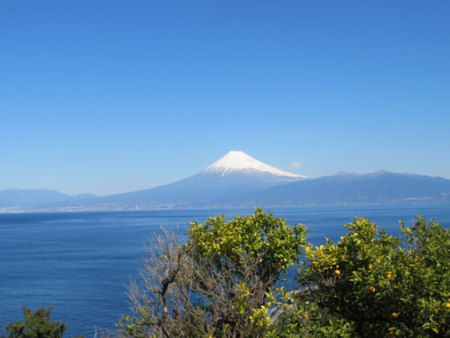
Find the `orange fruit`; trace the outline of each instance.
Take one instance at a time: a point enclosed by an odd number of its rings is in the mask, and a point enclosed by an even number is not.
[[[394,318],[396,318],[400,315],[398,313],[394,312],[393,311],[392,316]]]
[[[392,277],[392,273],[390,271],[386,274],[386,278],[391,279]]]
[[[376,290],[375,287],[371,286],[370,285],[369,290],[371,293],[375,293]]]
[[[337,277],[338,276],[342,273],[338,270],[335,270],[334,273]]]
[[[446,309],[450,309],[450,303],[447,303],[444,305]]]
[[[378,258],[377,257],[376,261],[379,265],[381,262],[382,261]]]

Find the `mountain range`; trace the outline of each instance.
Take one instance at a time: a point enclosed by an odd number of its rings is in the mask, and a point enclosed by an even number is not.
[[[261,162],[240,151],[230,151],[229,153],[196,175],[174,183],[144,190],[101,197],[87,194],[72,196],[49,190],[15,189],[0,191],[0,212],[39,211],[77,211],[100,210],[136,210],[194,208],[255,207],[333,205],[382,204],[450,203],[450,179],[420,175],[394,173],[383,171],[367,174],[340,173],[336,175],[311,179],[281,170]]]

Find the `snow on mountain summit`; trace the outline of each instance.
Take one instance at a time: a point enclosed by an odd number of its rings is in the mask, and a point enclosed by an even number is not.
[[[245,153],[241,151],[231,151],[215,162],[204,170],[204,173],[221,173],[222,177],[232,172],[241,171],[250,171],[254,170],[279,176],[285,176],[295,178],[302,178],[302,176],[284,171],[271,166],[261,162],[253,158]]]

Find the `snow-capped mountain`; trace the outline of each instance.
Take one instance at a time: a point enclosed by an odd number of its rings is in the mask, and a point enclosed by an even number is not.
[[[296,178],[306,178],[306,177],[284,171],[259,161],[241,151],[231,151],[215,162],[204,170],[203,173],[218,173],[222,175],[220,176],[225,176],[234,172],[259,172],[266,173],[274,175],[281,176]]]
[[[223,157],[199,173],[183,180],[170,184],[150,189],[105,197],[100,200],[107,204],[114,204],[118,203],[139,208],[154,207],[164,205],[168,206],[187,207],[214,204],[214,200],[222,200],[234,195],[242,193],[248,193],[281,184],[291,183],[304,178],[304,177],[278,169],[255,159],[241,151],[231,151]]]

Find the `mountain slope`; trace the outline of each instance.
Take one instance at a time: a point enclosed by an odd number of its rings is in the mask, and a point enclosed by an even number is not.
[[[287,172],[281,170],[263,163],[240,151],[232,151],[201,172],[186,179],[174,183],[145,190],[98,198],[95,202],[105,206],[120,205],[128,207],[149,208],[158,206],[195,207],[209,205],[210,201],[217,198],[226,199],[237,194],[243,194],[281,184],[288,183],[302,179],[301,176]]]

